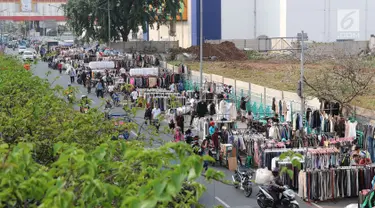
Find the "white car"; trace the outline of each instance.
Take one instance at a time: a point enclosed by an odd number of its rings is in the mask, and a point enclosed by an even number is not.
[[[18,49],[18,53],[21,54],[26,51],[26,46],[19,46]]]
[[[22,60],[24,61],[28,60],[32,60],[32,61],[36,58],[34,53],[30,51],[24,51],[22,56]]]

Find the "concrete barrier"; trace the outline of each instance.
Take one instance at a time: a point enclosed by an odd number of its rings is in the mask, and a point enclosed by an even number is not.
[[[111,47],[116,50],[123,52],[134,52],[153,53],[164,53],[170,50],[171,49],[180,47],[179,46],[179,42],[177,41],[130,41],[128,42],[115,42],[111,43]]]

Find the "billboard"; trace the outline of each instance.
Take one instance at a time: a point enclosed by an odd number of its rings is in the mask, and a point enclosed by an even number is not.
[[[20,0],[21,2],[21,11],[24,12],[32,12],[32,0]]]

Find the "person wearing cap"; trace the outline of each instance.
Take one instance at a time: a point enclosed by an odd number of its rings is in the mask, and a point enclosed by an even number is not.
[[[216,127],[214,122],[212,120],[209,124],[210,128],[209,126],[209,135],[211,136],[215,133],[215,129]]]

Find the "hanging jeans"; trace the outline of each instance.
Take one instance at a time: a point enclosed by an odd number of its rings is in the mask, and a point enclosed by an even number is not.
[[[371,159],[371,161],[375,161],[375,150],[374,152],[375,145],[374,138],[369,136],[367,139],[368,139],[368,144],[367,142],[368,146],[367,144],[368,148],[368,151],[370,155]]]

